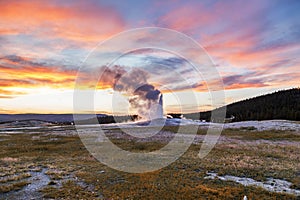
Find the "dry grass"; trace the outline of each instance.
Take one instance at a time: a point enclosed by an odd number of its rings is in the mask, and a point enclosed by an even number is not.
[[[85,190],[85,188],[80,186],[73,181],[67,181],[63,183],[61,188],[49,187],[45,188],[41,190],[44,194],[44,198],[59,199],[97,199],[97,195],[98,196],[95,192],[90,192],[92,191]]]
[[[300,133],[292,131],[271,130],[263,131],[257,131],[249,130],[242,128],[238,129],[227,129],[223,131],[222,135],[223,135],[244,140],[262,140],[279,141],[283,140],[288,141],[295,141],[299,142],[300,140]]]
[[[0,140],[1,151],[0,156],[0,174],[1,180],[7,180],[0,183],[0,192],[6,192],[21,189],[27,184],[26,177],[18,177],[33,171],[37,171],[47,167],[47,173],[52,181],[61,181],[62,185],[48,185],[41,190],[46,198],[65,199],[241,199],[245,194],[250,199],[297,199],[291,195],[268,192],[262,189],[242,186],[237,183],[203,179],[208,171],[214,171],[221,175],[226,174],[250,177],[258,180],[262,180],[271,177],[285,179],[294,183],[293,188],[299,188],[299,157],[300,147],[296,145],[289,145],[289,143],[273,144],[273,139],[266,139],[272,143],[252,142],[263,138],[269,138],[270,132],[265,132],[265,137],[260,134],[243,130],[229,130],[224,132],[225,137],[231,138],[236,142],[221,142],[212,150],[208,156],[201,160],[197,156],[201,145],[192,145],[189,149],[180,159],[168,166],[155,172],[143,174],[129,174],[111,169],[97,161],[89,154],[77,136],[69,136],[51,135],[44,133],[16,134],[9,136],[0,136],[6,140]],[[160,148],[166,144],[159,142],[153,142],[146,144],[142,142],[130,142],[123,139],[112,138],[113,142],[123,148],[132,151],[139,152],[152,151]],[[294,138],[299,141],[298,133],[280,132],[284,135],[293,135],[285,139],[276,135],[276,141],[290,141]],[[175,131],[177,127],[164,127],[165,131]],[[198,134],[203,135],[206,131],[201,129]]]
[[[3,193],[4,193],[12,191],[16,191],[21,189],[25,186],[29,184],[30,183],[26,181],[23,181],[19,182],[13,183],[2,185],[0,185],[0,194]]]
[[[23,173],[21,174],[13,175],[5,176],[0,178],[0,183],[4,183],[13,181],[17,181],[23,179],[31,177],[30,173]]]

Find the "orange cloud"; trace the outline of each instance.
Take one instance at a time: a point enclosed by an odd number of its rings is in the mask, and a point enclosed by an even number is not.
[[[77,2],[73,2],[69,6],[62,3],[60,5],[53,1],[0,1],[0,17],[1,27],[0,34],[29,34],[49,38],[60,38],[83,42],[87,42],[91,41],[96,42],[105,39],[113,34],[117,33],[124,28],[124,23],[123,21],[116,11],[109,7],[100,6],[98,3],[90,3],[83,1]]]
[[[73,87],[77,71],[75,70],[62,70],[62,68],[58,66],[48,66],[44,64],[35,63],[28,58],[24,58],[15,56],[13,58],[9,58],[5,57],[0,59],[0,92],[1,98],[15,97],[16,96],[26,94],[21,90],[24,88],[34,88],[41,87],[45,86],[55,88],[69,88]]]
[[[18,95],[22,95],[27,93],[16,91],[12,91],[8,90],[0,89],[0,98],[12,98]]]
[[[37,63],[30,59],[17,56],[10,56],[6,57],[0,58],[0,92],[1,98],[11,98],[20,95],[27,94],[21,90],[23,89],[30,88],[49,87],[59,89],[74,89],[75,85],[75,80],[78,74],[77,70],[71,69],[64,69],[60,66],[55,66]],[[93,71],[81,72],[79,78],[80,76],[80,84],[79,88],[87,89],[105,89],[112,88],[116,77],[125,72],[117,66],[111,70],[109,68],[103,67],[96,68],[95,70],[99,70],[102,72]],[[96,77],[97,74],[102,74],[102,77]],[[95,82],[97,83],[95,88]]]
[[[4,80],[10,78],[8,79],[19,80],[26,80],[28,79],[32,81],[34,86],[34,81],[46,83],[58,83],[63,82],[66,80],[74,80],[76,72],[76,71],[69,70],[71,71],[62,71],[61,68],[57,67],[53,67],[33,66],[25,66],[20,69],[16,69],[8,67],[1,66],[0,69],[0,74],[4,74],[6,78]],[[22,85],[22,81],[20,81],[18,85]],[[2,84],[1,82],[0,85]]]
[[[267,86],[266,84],[260,83],[236,83],[229,85],[224,88],[227,90],[235,89],[250,88],[257,88]]]

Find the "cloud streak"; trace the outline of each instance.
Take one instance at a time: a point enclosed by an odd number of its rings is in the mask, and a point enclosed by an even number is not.
[[[36,88],[41,87],[64,88],[69,88],[73,87],[73,83],[77,72],[76,70],[66,70],[58,66],[47,65],[46,63],[39,63],[29,59],[13,55],[9,56],[0,58],[0,73],[1,77],[0,82],[0,92],[1,96],[6,98],[11,97],[11,98],[19,95],[23,95],[26,93],[14,90],[17,88],[22,91],[22,88]]]

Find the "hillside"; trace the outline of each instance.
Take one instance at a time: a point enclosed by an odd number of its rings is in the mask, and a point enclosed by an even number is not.
[[[227,105],[226,117],[229,118],[234,115],[234,119],[232,121],[260,120],[267,120],[280,119],[293,120],[300,121],[300,88],[293,88],[295,89],[284,90],[252,98],[237,102]],[[200,112],[200,119],[203,120],[210,121],[211,111],[205,112]],[[184,117],[193,119],[197,116],[199,116],[199,113],[191,113],[189,114],[185,114]]]
[[[69,124],[73,122],[73,114],[0,114],[0,124],[2,123],[20,121],[26,121],[35,120],[53,123],[64,124],[64,123]],[[93,117],[93,115],[89,114],[82,114],[79,116],[83,119],[89,119]],[[99,118],[107,116],[104,114],[97,114],[98,119]]]
[[[68,124],[74,124],[73,114],[0,114],[0,124],[4,124],[9,123],[16,126],[30,126],[34,124],[38,124],[44,122],[55,124],[61,124],[59,125]],[[104,124],[120,122],[129,121],[133,121],[133,120],[138,117],[136,115],[130,116],[125,115],[123,116],[114,116],[103,114],[97,114],[97,118],[98,122],[95,122],[94,117],[94,115],[90,114],[80,114],[76,116],[82,120],[78,121],[77,120],[77,124],[92,124],[97,123]]]

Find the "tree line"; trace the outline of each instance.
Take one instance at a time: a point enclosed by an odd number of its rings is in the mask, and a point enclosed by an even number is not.
[[[260,96],[248,99],[230,104],[226,106],[226,118],[231,118],[231,121],[235,122],[239,121],[256,120],[269,120],[278,119],[293,120],[300,121],[300,88],[293,88],[293,89],[278,91],[273,93]],[[211,121],[211,111],[204,112],[185,114],[184,117],[194,119],[198,119],[202,120]],[[225,109],[223,107],[217,109]]]

